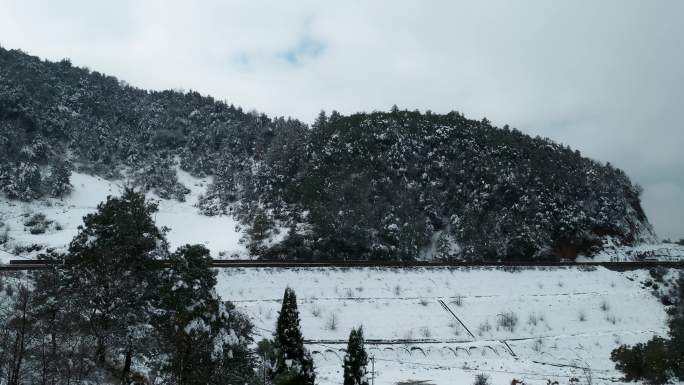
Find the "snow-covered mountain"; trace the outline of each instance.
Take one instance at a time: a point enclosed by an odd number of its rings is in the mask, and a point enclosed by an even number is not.
[[[162,200],[159,223],[171,227],[169,238],[173,245],[188,242],[207,243],[215,254],[273,258],[325,259],[451,258],[462,259],[523,259],[568,258],[597,253],[606,245],[631,246],[656,240],[640,202],[640,191],[620,169],[581,156],[579,152],[545,138],[533,138],[509,127],[495,128],[487,120],[473,121],[454,111],[445,115],[398,110],[347,115],[322,113],[310,127],[300,121],[251,113],[195,92],[149,91],[134,88],[111,76],[72,66],[68,59],[55,63],[41,60],[19,51],[0,49],[0,183],[4,238],[26,242],[16,250],[30,253],[32,238],[52,247],[65,244],[81,216],[96,205],[116,183],[134,186]],[[15,250],[11,242],[4,242],[4,250]]]

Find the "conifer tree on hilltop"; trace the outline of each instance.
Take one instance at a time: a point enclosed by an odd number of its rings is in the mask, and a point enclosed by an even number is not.
[[[274,345],[276,353],[276,366],[274,372],[274,382],[278,385],[313,385],[315,382],[315,374],[313,366],[313,361],[309,353],[304,346],[300,325],[300,321],[295,292],[289,286],[285,291],[281,310],[277,321],[276,330],[274,336]]]
[[[347,352],[344,358],[344,385],[368,385],[367,372],[368,357],[364,345],[363,329],[360,327],[357,329],[352,329],[350,335],[347,348]]]

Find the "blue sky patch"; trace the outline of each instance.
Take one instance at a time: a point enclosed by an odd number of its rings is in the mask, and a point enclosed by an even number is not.
[[[325,43],[319,40],[312,38],[311,36],[305,35],[292,47],[279,53],[277,56],[294,65],[301,64],[302,61],[308,58],[313,58],[318,57],[324,53],[327,47]]]

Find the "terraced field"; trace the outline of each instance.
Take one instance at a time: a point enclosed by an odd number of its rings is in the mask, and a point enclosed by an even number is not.
[[[319,379],[325,384],[341,383],[342,359],[348,333],[353,326],[363,325],[369,353],[375,358],[375,384],[392,384],[411,380],[437,384],[470,383],[476,373],[488,373],[496,384],[508,384],[513,378],[522,379],[527,383],[546,383],[547,379],[568,384],[571,378],[596,383],[617,381],[619,376],[609,358],[610,351],[620,344],[640,342],[665,333],[666,314],[658,299],[641,284],[649,278],[646,270],[618,272],[605,269],[559,268],[517,269],[487,268],[458,269],[440,268],[406,269],[394,268],[237,268],[219,270],[218,292],[225,299],[232,301],[252,318],[261,337],[270,337],[280,308],[281,295],[287,285],[297,292],[303,332],[309,348],[314,354]]]

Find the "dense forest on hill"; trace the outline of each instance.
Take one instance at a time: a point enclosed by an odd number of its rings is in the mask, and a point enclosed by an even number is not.
[[[620,169],[581,156],[579,152],[545,138],[533,138],[507,126],[498,129],[485,120],[469,120],[456,111],[446,114],[401,110],[344,115],[322,113],[311,126],[290,118],[269,118],[193,92],[140,90],[110,76],[74,66],[67,60],[47,62],[19,51],[0,49],[0,174],[0,189],[8,198],[30,200],[46,195],[59,196],[69,193],[69,175],[73,169],[113,179],[126,179],[144,191],[152,190],[161,197],[183,200],[188,190],[176,179],[177,166],[195,176],[213,176],[213,181],[198,206],[205,215],[233,214],[245,224],[251,253],[266,258],[335,259],[374,259],[431,257],[477,259],[552,258],[571,257],[597,249],[607,237],[616,243],[631,244],[654,237],[640,202],[640,191]],[[281,232],[278,243],[268,240],[277,232]]]

